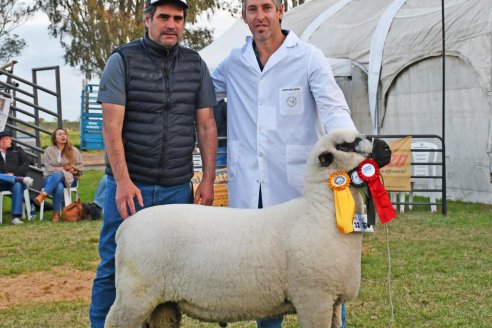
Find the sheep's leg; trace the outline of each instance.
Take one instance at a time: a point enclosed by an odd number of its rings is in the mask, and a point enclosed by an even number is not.
[[[332,321],[334,306],[334,300],[325,294],[321,295],[318,293],[311,293],[302,298],[302,301],[298,302],[292,302],[298,315],[299,324],[301,328],[321,328],[332,327]]]
[[[117,297],[109,312],[105,322],[105,328],[128,328],[141,327],[144,322],[147,318],[149,311],[147,308],[142,307],[142,300],[137,298],[123,297],[117,295]]]
[[[130,328],[141,327],[148,318],[152,311],[154,310],[157,290],[146,287],[143,287],[143,283],[137,279],[130,279],[131,275],[125,275],[121,275],[119,281],[117,278],[116,285],[117,292],[115,301],[110,310],[106,319],[105,328]],[[123,276],[125,276],[126,280],[122,279]],[[121,283],[123,281],[126,283]]]
[[[342,305],[339,303],[335,303],[333,307],[332,324],[331,328],[338,328],[342,327]]]
[[[169,303],[160,304],[152,313],[150,317],[149,324],[149,328],[180,328],[180,323],[181,315],[175,303],[171,303],[167,302]]]

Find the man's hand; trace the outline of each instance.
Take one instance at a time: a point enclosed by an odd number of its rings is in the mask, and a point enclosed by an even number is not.
[[[116,205],[121,217],[125,219],[132,215],[136,213],[136,209],[134,201],[135,196],[138,202],[138,203],[142,208],[144,207],[143,200],[140,189],[129,179],[119,183],[117,183],[116,194]],[[129,208],[130,214],[128,211]]]
[[[214,185],[212,180],[212,182],[208,180],[202,180],[197,189],[195,193],[193,204],[209,205],[212,205],[214,198]]]

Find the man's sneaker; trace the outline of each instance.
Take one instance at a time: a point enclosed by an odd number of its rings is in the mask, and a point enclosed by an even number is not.
[[[17,225],[23,224],[23,222],[18,218],[13,218],[12,220],[12,224]]]
[[[91,203],[90,206],[90,214],[93,220],[97,220],[101,218],[101,208],[97,205],[95,203]]]
[[[32,186],[33,184],[33,179],[30,177],[24,177],[23,180],[24,185],[28,188]]]
[[[102,209],[94,203],[82,203],[82,206],[84,210],[85,214],[90,215],[93,220],[97,220],[101,218],[101,213]]]
[[[85,214],[86,213],[88,215],[90,215],[90,204],[88,203],[84,203],[86,202],[82,203],[82,207]]]

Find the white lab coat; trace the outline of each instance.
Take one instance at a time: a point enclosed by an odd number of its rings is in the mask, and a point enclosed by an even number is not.
[[[282,45],[269,59],[261,72],[252,45],[252,38],[248,39],[242,48],[233,50],[228,58],[224,60],[212,74],[214,85],[218,99],[227,97],[228,105],[227,123],[228,183],[229,206],[239,208],[257,208],[260,185],[262,194],[263,206],[267,207],[299,197],[302,193],[305,163],[312,147],[321,135],[337,128],[345,128],[356,129],[351,119],[349,109],[343,94],[336,83],[329,63],[320,50],[300,40],[291,30]]]

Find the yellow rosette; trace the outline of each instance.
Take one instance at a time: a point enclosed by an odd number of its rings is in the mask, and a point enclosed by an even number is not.
[[[348,174],[344,172],[334,172],[330,177],[328,181],[329,186],[334,190],[334,196],[336,212],[336,222],[338,227],[341,232],[347,234],[353,231],[353,220],[355,213],[355,203],[352,195],[349,189],[350,182],[350,178]]]

